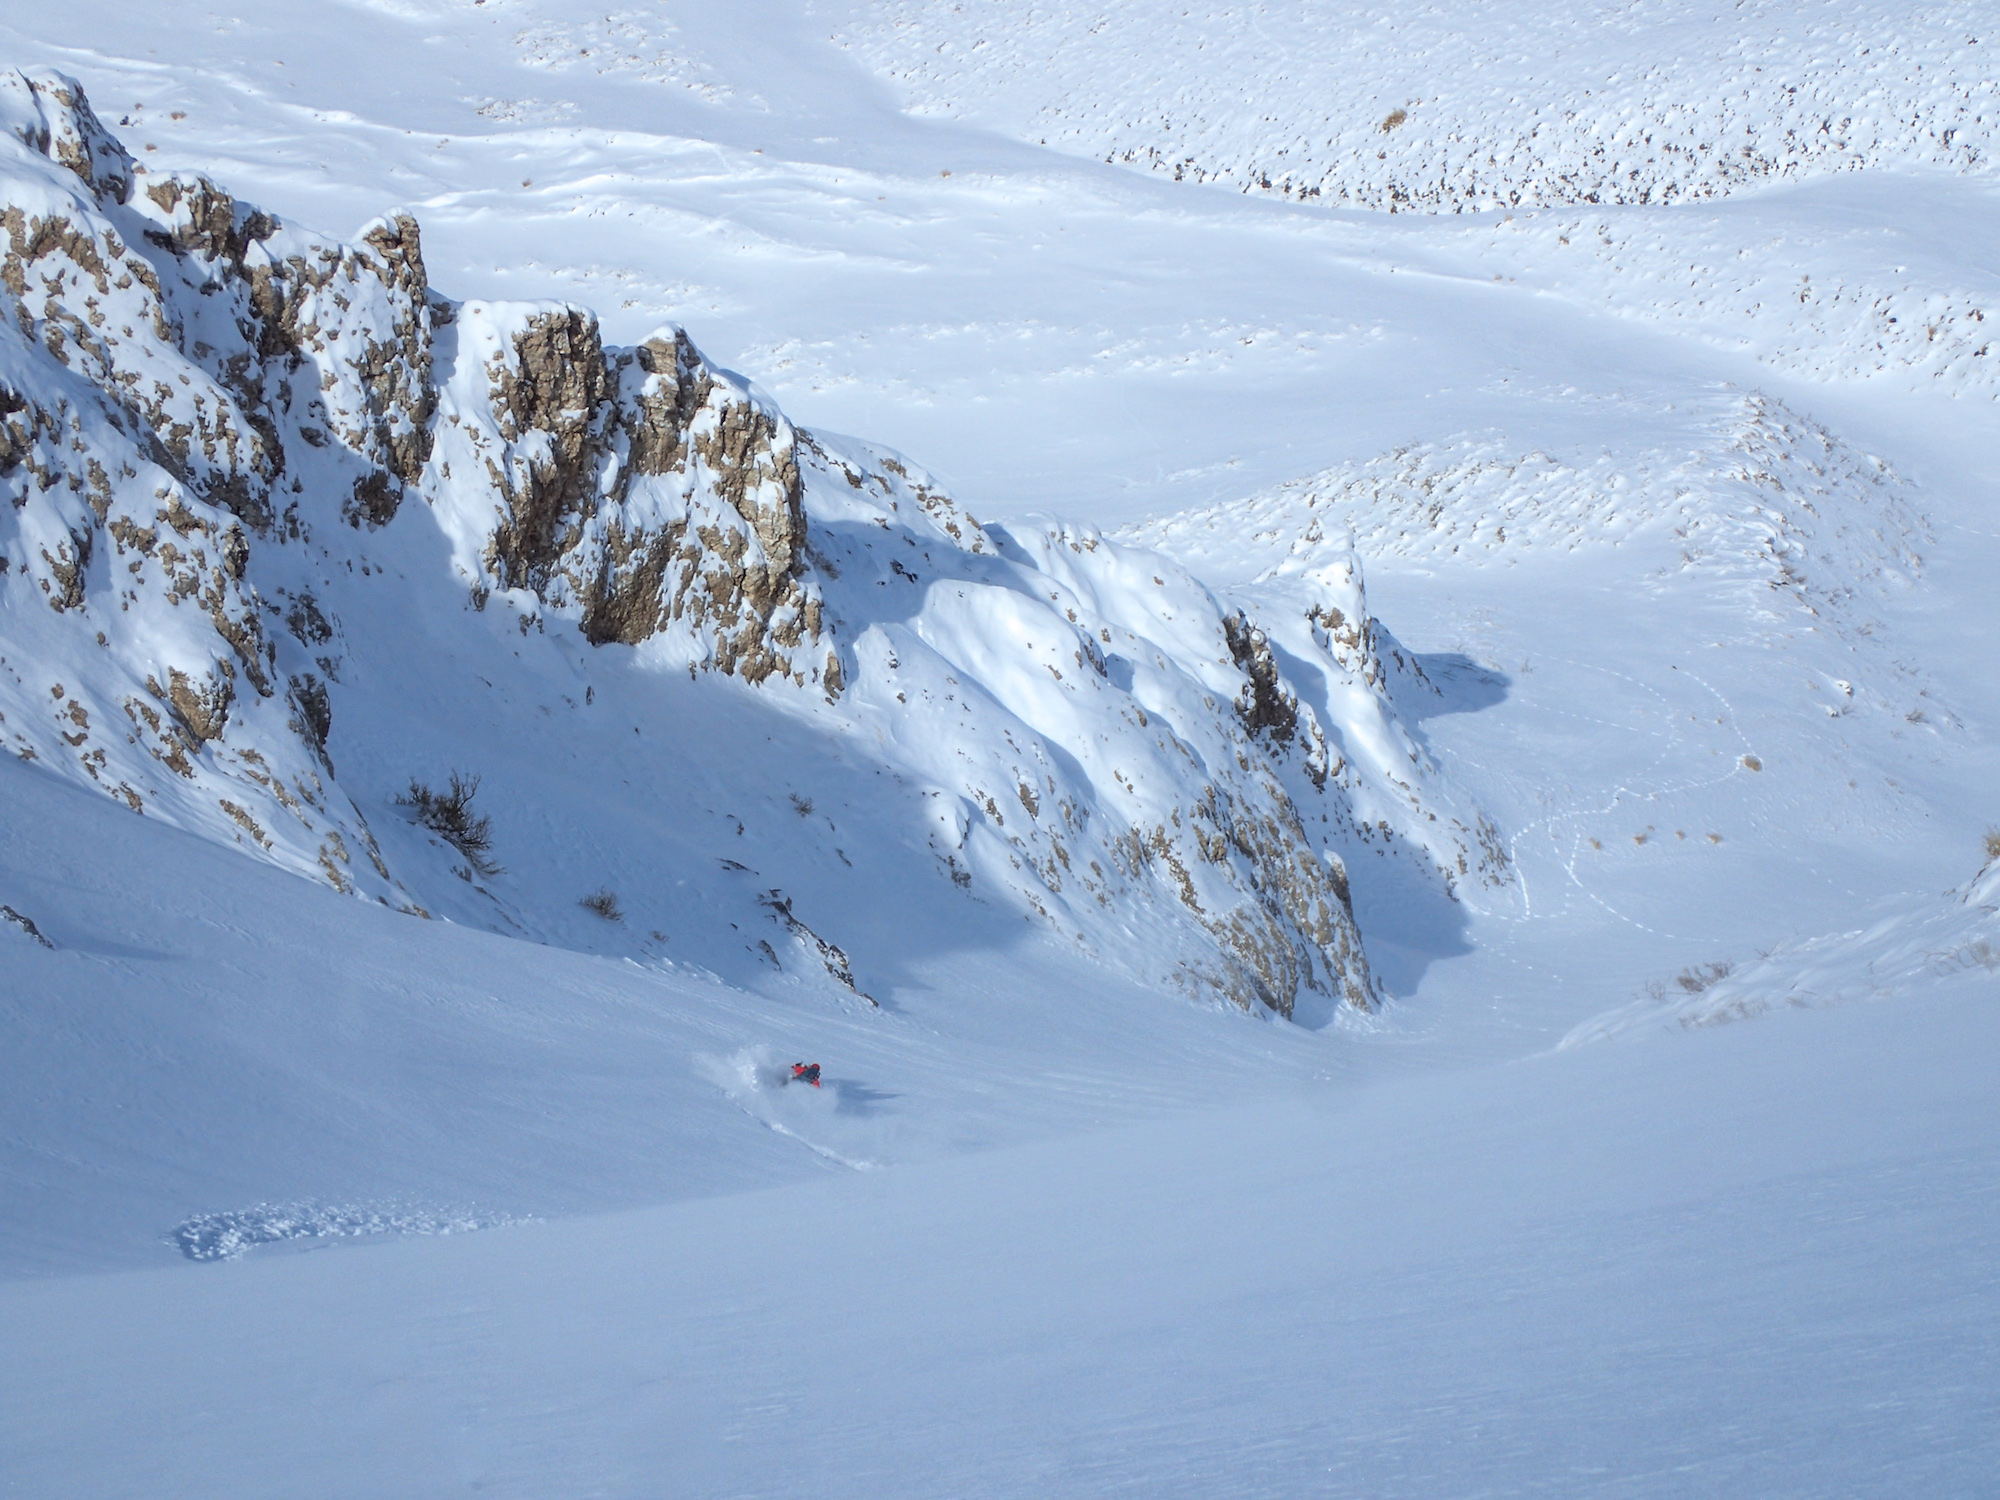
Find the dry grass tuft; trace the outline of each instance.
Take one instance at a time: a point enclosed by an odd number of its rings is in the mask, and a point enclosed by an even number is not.
[[[1709,963],[1690,966],[1675,977],[1674,984],[1683,992],[1690,995],[1699,994],[1709,989],[1733,972],[1734,963],[1728,959]]]
[[[624,916],[617,897],[609,888],[601,888],[595,892],[582,898],[579,904],[604,920],[611,922],[623,922]]]

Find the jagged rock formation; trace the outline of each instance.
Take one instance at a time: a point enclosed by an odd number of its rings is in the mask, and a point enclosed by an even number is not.
[[[17,929],[25,936],[42,947],[51,949],[55,946],[39,929],[32,919],[16,910],[10,905],[0,904],[0,921],[12,926]]]
[[[810,720],[873,760],[920,805],[931,877],[1020,911],[1111,961],[1281,1015],[1375,1003],[1342,855],[1392,831],[1373,803],[1427,816],[1416,773],[1407,776],[1358,576],[1328,580],[1295,620],[1251,619],[1161,557],[1066,528],[986,530],[896,455],[800,431],[673,329],[632,349],[607,346],[591,313],[561,304],[455,304],[428,286],[416,221],[393,213],[342,245],[285,225],[199,177],[149,175],[102,129],[69,79],[0,77],[0,227],[0,743],[204,835],[413,912],[437,903],[422,874],[395,868],[334,769],[351,751],[374,763],[394,723],[343,739],[347,683],[412,647],[506,663],[546,638],[586,680],[597,652],[629,647],[636,667],[738,678],[773,711]],[[757,897],[822,972],[858,994],[847,951],[794,915],[789,898]],[[508,931],[545,931],[497,866],[460,867]],[[1464,823],[1424,834],[1446,888],[1469,871]],[[1307,700],[1288,661],[1301,656],[1340,692]],[[406,768],[368,802],[380,822],[408,783]],[[403,621],[355,638],[343,610]],[[508,658],[494,658],[495,616],[514,621]]]
[[[803,525],[790,427],[710,372],[686,340],[606,354],[587,312],[503,309],[477,328],[453,329],[458,311],[427,286],[417,222],[401,213],[367,226],[352,246],[296,232],[198,176],[147,177],[97,121],[73,80],[11,74],[0,80],[0,122],[24,151],[10,163],[0,278],[7,300],[5,365],[0,365],[0,469],[21,525],[1,564],[57,612],[91,617],[114,658],[145,642],[101,687],[49,682],[84,770],[128,802],[250,840],[342,885],[353,883],[348,846],[375,847],[356,809],[324,807],[337,664],[321,650],[333,633],[282,553],[312,546],[329,525],[379,530],[425,485],[483,499],[481,587],[526,588],[556,608],[579,605],[591,640],[637,642],[679,618],[708,629],[711,664],[756,679],[782,669],[818,632],[817,606],[796,578]],[[470,394],[454,385],[441,462],[431,462],[440,416],[433,347],[439,330],[496,348]],[[284,726],[284,771],[237,757],[230,729],[258,716],[262,699]],[[153,771],[90,737],[117,722],[150,755]],[[267,634],[265,600],[288,597],[288,638]],[[291,821],[317,837],[297,848],[273,830]],[[42,754],[24,725],[11,734],[18,751]],[[378,859],[376,894],[401,899]]]
[[[758,683],[775,673],[816,682],[824,665],[808,652],[822,630],[819,596],[804,574],[806,527],[794,429],[705,362],[683,332],[628,350],[605,350],[592,315],[576,308],[484,308],[460,336],[462,378],[447,387],[440,441],[440,479],[453,467],[487,475],[501,502],[480,556],[483,570],[502,587],[525,589],[555,609],[575,609],[588,640],[635,645],[676,626],[708,666]],[[471,379],[466,345],[474,351],[481,381]]]

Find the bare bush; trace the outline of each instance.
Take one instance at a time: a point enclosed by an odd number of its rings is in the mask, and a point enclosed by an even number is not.
[[[599,917],[610,922],[623,922],[624,916],[617,897],[607,886],[582,898],[579,904]]]
[[[1951,952],[1933,952],[1927,956],[1926,965],[1933,973],[1942,977],[1967,971],[1977,966],[1989,973],[2000,971],[2000,946],[1987,939],[1976,939]]]
[[[501,873],[501,867],[491,859],[490,817],[471,812],[471,803],[478,790],[481,778],[453,771],[446,792],[438,793],[413,778],[407,793],[397,799],[399,805],[411,809],[413,820],[455,848],[477,874],[489,878]]]

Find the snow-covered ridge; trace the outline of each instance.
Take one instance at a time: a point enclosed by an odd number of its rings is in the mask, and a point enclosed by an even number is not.
[[[428,285],[416,221],[394,213],[343,245],[284,224],[199,177],[146,175],[98,123],[73,80],[12,74],[0,83],[7,247],[0,268],[0,517],[0,737],[17,753],[112,792],[130,807],[399,908],[548,936],[562,928],[533,870],[493,871],[411,834],[390,773],[418,717],[446,723],[470,679],[494,693],[536,671],[562,676],[572,712],[607,692],[657,703],[662,674],[734,678],[769,711],[828,734],[890,775],[867,826],[911,820],[929,832],[904,874],[1019,909],[1094,955],[1185,988],[1288,1015],[1371,1007],[1377,994],[1351,914],[1347,863],[1362,853],[1409,860],[1446,892],[1507,882],[1491,825],[1443,793],[1402,728],[1352,557],[1301,571],[1254,620],[1166,559],[1062,525],[984,530],[911,464],[871,446],[803,432],[674,329],[633,349],[605,345],[591,313],[563,304],[453,303]],[[567,845],[619,837],[564,789],[607,781],[632,745],[582,721],[539,742],[577,764],[524,786]],[[853,989],[848,954],[823,932],[841,898],[795,915],[789,875],[765,869],[755,919]],[[540,728],[481,708],[448,744],[463,765]],[[657,759],[727,781],[694,724],[676,728]],[[415,653],[423,700],[381,696],[389,659]],[[624,946],[651,954],[679,933],[622,940],[616,900],[591,907]],[[790,794],[803,819],[815,793],[802,771]],[[655,849],[649,884],[683,866]]]
[[[1720,196],[1745,186],[1882,166],[1985,172],[2000,119],[1992,51],[2000,42],[2000,15],[1991,4],[1797,4],[1758,0],[1721,9],[1668,0],[1631,4],[1530,8],[1456,3],[1413,9],[1290,0],[1163,7],[1120,0],[1086,6],[976,7],[931,0],[872,0],[841,30],[841,40],[904,89],[917,109],[980,120],[1022,137],[1188,180],[1387,211],[1460,211],[1566,203],[1667,203]]]
[[[1656,558],[1656,581],[1685,576],[1731,592],[1766,631],[1808,633],[1822,642],[1845,710],[1863,678],[1881,676],[1859,700],[1899,716],[1909,707],[1886,680],[1900,675],[1875,640],[1877,611],[1919,577],[1934,533],[1908,486],[1887,462],[1852,447],[1819,423],[1764,394],[1721,390],[1702,403],[1709,440],[1698,448],[1564,454],[1523,452],[1485,433],[1408,446],[1289,483],[1248,499],[1133,527],[1131,541],[1189,557],[1222,543],[1268,569],[1301,568],[1353,548],[1369,559],[1457,560],[1462,565],[1512,565],[1538,552],[1644,544]]]

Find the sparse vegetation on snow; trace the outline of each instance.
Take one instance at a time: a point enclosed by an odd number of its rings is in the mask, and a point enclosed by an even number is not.
[[[581,899],[580,903],[583,907],[607,922],[622,923],[625,916],[616,894],[607,888],[601,888]]]
[[[448,843],[463,856],[471,869],[487,879],[501,872],[492,855],[491,817],[472,811],[472,802],[480,787],[480,777],[452,771],[445,789],[441,793],[413,778],[406,792],[397,801],[409,809],[413,820]]]

